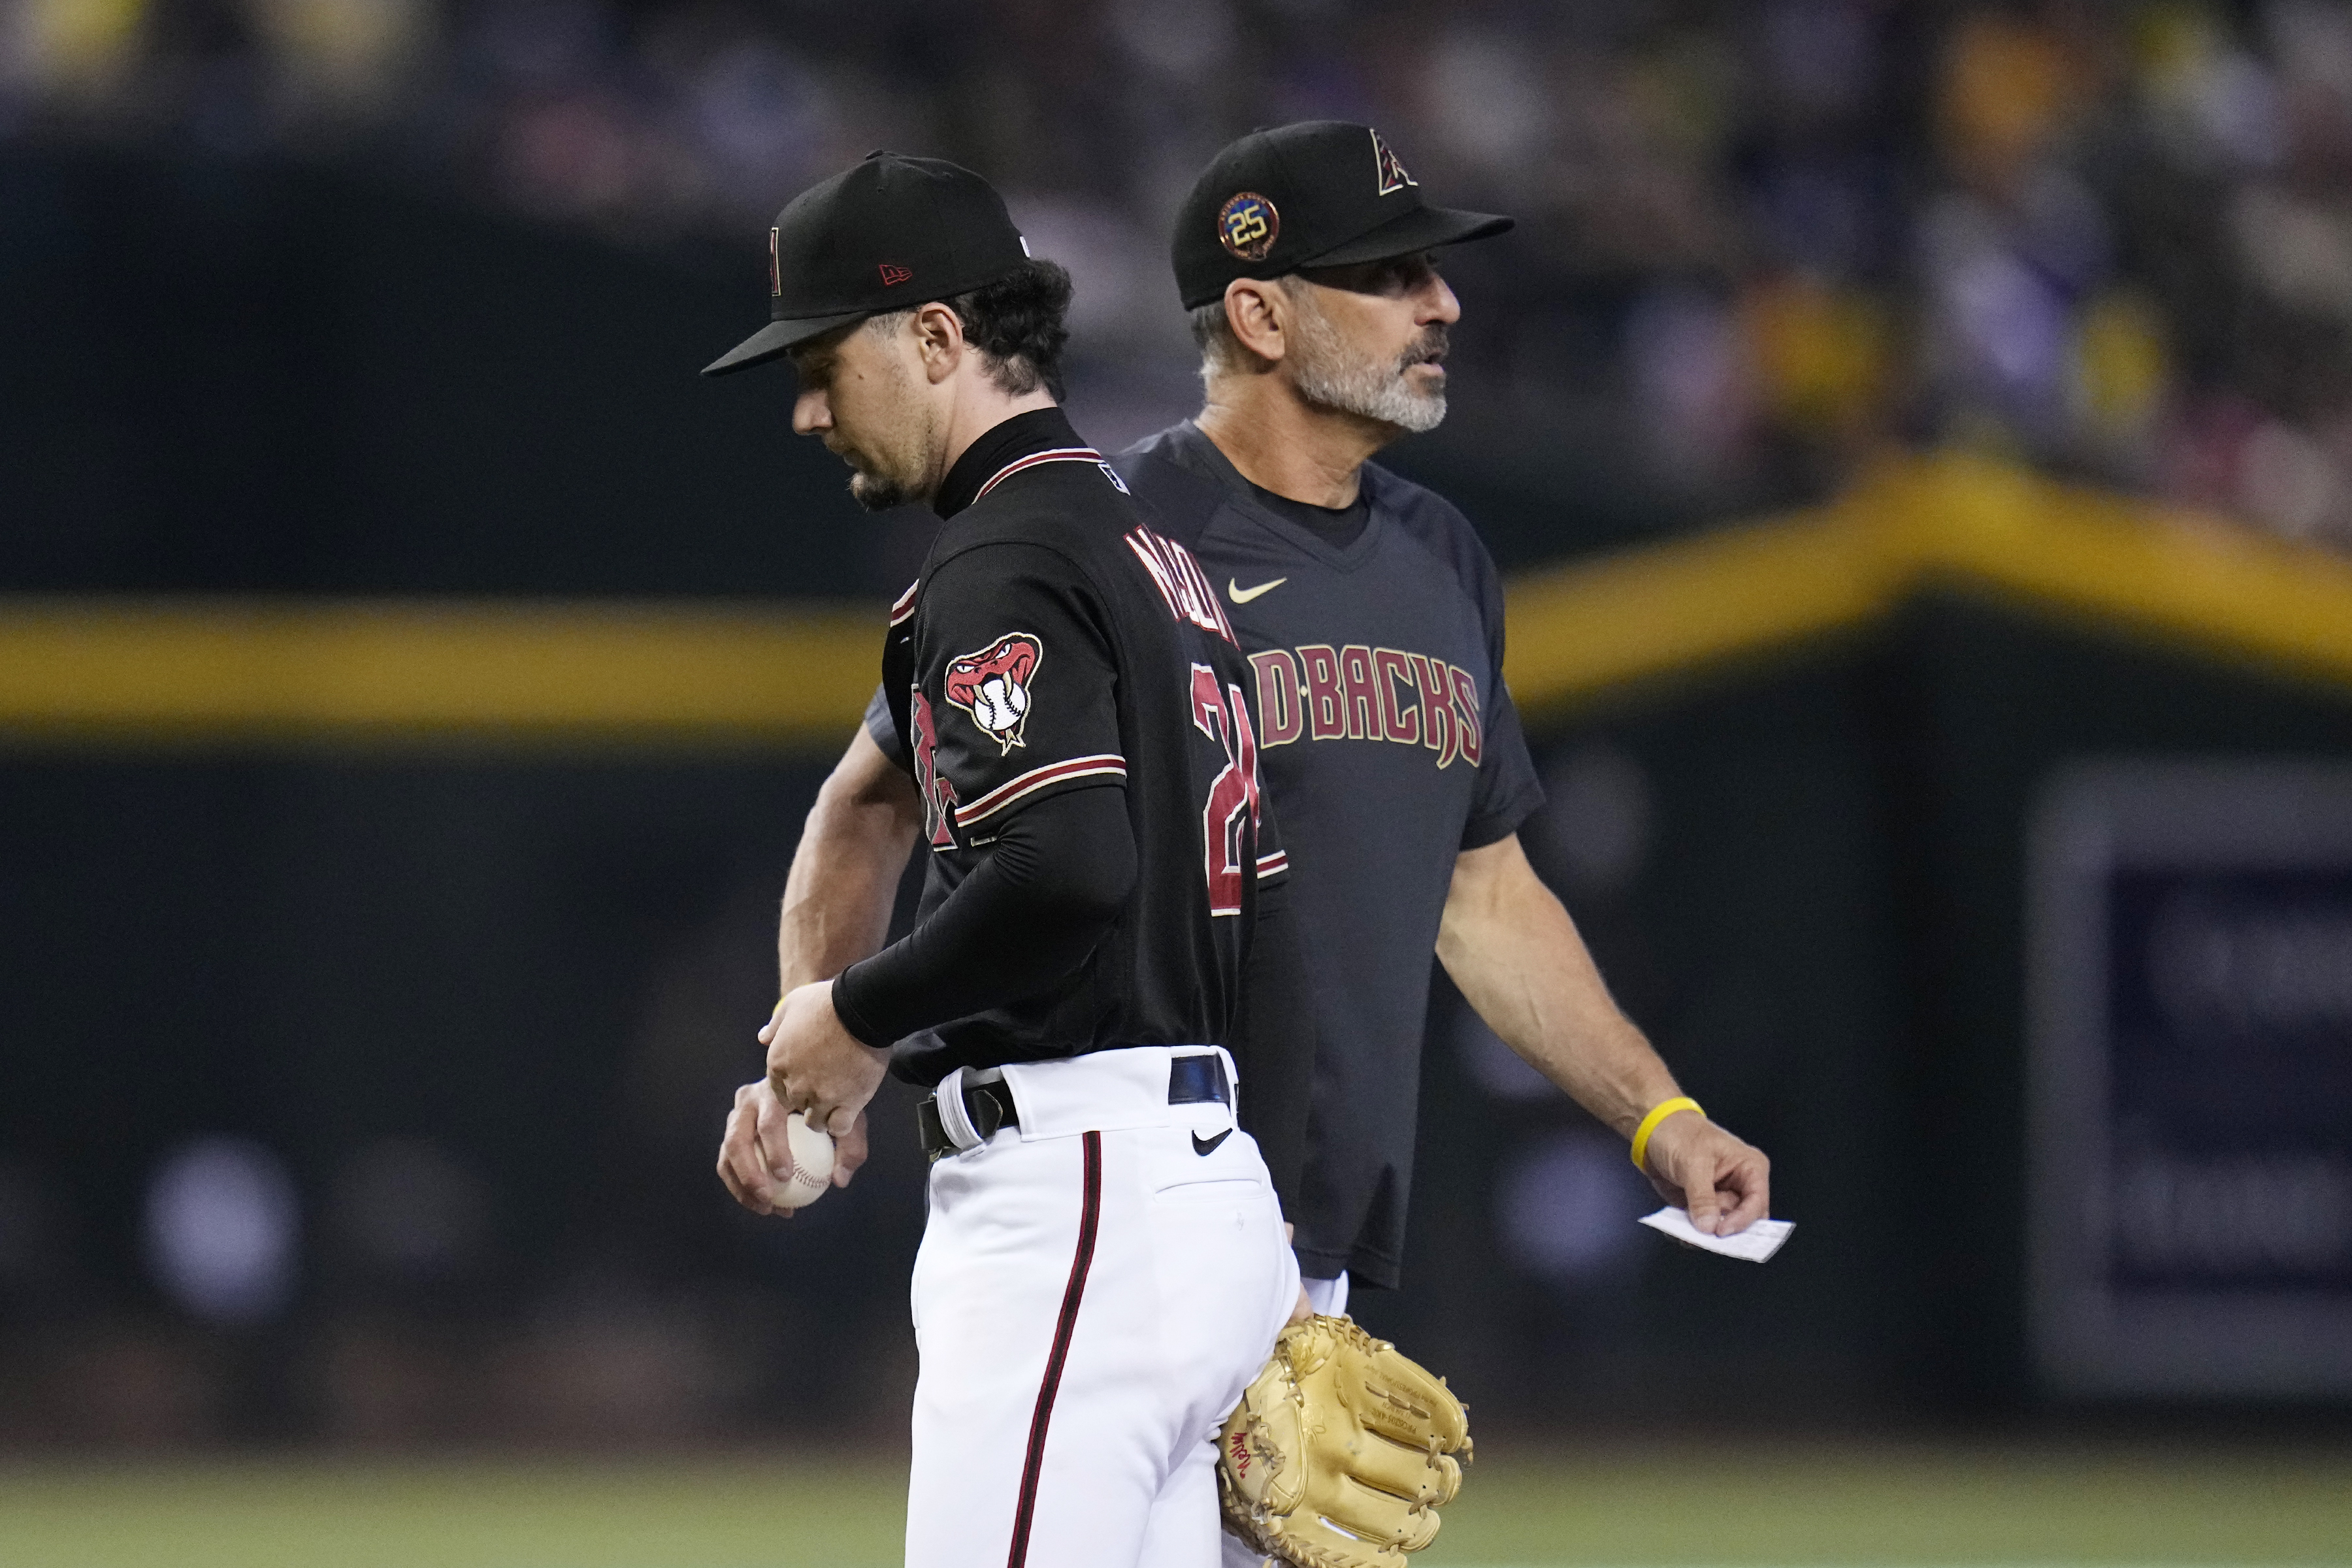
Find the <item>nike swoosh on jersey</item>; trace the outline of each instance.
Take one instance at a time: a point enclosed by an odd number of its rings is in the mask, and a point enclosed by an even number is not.
[[[1236,605],[1244,605],[1287,582],[1287,576],[1273,580],[1246,590],[1240,589],[1235,579],[1229,577],[1228,587],[1229,599]]]
[[[1231,1134],[1233,1129],[1229,1128],[1213,1138],[1204,1140],[1196,1132],[1192,1135],[1192,1140],[1196,1154],[1205,1157],[1215,1151]]]

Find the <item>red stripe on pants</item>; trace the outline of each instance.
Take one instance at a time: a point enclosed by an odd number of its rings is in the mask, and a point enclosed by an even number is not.
[[[1076,1252],[1032,1423],[1010,1547],[1007,1568],[1024,1568],[1045,1447],[1055,1399],[1061,1381],[1097,1238],[1100,1211],[1101,1169],[1100,1132],[1090,1130],[1083,1134],[1084,1169],[1082,1212]]]

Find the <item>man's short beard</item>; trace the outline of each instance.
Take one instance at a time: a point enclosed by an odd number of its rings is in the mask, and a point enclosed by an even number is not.
[[[1305,289],[1291,289],[1288,295],[1297,307],[1294,342],[1286,357],[1297,393],[1311,404],[1393,426],[1410,434],[1433,430],[1446,416],[1444,393],[1417,391],[1406,378],[1409,369],[1442,354],[1447,345],[1445,326],[1433,323],[1394,361],[1376,362],[1358,353],[1322,312]]]
[[[894,358],[886,361],[893,402],[898,403],[899,415],[856,448],[871,468],[861,468],[853,462],[849,489],[853,500],[866,510],[878,512],[930,497],[921,489],[939,432],[933,428],[930,413],[915,397],[913,376]]]
[[[853,470],[848,486],[850,496],[861,508],[871,512],[886,511],[919,499],[902,480]]]

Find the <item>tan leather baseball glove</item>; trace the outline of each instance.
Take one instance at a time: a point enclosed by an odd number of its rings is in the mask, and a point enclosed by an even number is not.
[[[1436,1508],[1454,1497],[1471,1451],[1465,1408],[1436,1376],[1343,1317],[1318,1316],[1284,1330],[1269,1363],[1249,1387],[1220,1434],[1219,1477],[1226,1528],[1251,1547],[1300,1568],[1402,1568],[1406,1554],[1429,1545],[1440,1527]]]

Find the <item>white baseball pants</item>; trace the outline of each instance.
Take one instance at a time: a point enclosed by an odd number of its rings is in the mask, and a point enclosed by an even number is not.
[[[1265,1358],[1297,1297],[1297,1272],[1259,1151],[1223,1103],[1168,1105],[1169,1060],[1202,1047],[1142,1047],[1003,1068],[1020,1123],[931,1166],[929,1217],[910,1289],[920,1362],[914,1411],[906,1563],[919,1568],[1216,1568],[1222,1549],[1213,1436]]]

